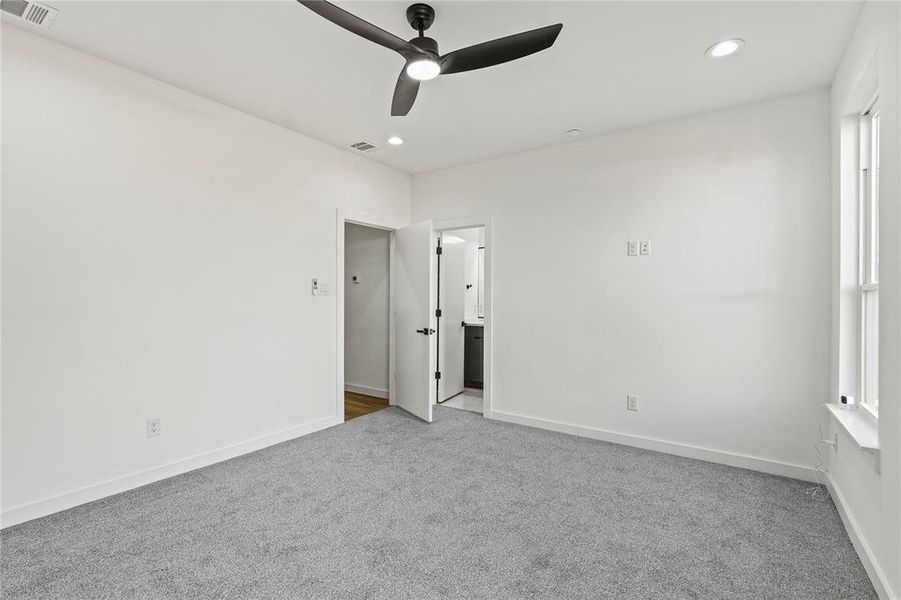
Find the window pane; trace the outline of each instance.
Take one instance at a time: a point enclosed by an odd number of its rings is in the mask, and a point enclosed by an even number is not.
[[[862,395],[862,401],[878,409],[878,290],[863,291],[862,303],[863,315],[862,348],[863,352]]]
[[[872,186],[870,195],[871,199],[870,218],[871,269],[870,282],[878,282],[879,246],[879,174],[880,162],[879,158],[880,126],[880,118],[878,112],[871,118],[871,138],[872,142],[871,157]]]

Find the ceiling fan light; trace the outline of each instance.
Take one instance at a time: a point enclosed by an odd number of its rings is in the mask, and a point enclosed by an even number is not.
[[[436,78],[440,73],[440,66],[436,61],[429,59],[418,59],[408,64],[406,68],[407,74],[412,78],[421,81],[430,80]]]

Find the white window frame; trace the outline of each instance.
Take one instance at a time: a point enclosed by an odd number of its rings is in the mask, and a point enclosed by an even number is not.
[[[874,99],[860,117],[858,166],[859,186],[858,198],[859,214],[859,259],[858,282],[859,328],[859,350],[858,391],[859,405],[875,418],[878,418],[878,373],[879,369],[878,336],[878,255],[879,241],[878,237],[879,169],[879,116],[878,99]],[[875,319],[876,325],[875,331],[868,328],[868,309],[872,307],[868,299],[875,299],[876,311]],[[873,341],[874,351],[870,352],[870,335],[876,335]]]

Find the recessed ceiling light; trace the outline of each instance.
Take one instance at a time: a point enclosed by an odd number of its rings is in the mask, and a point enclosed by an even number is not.
[[[404,139],[398,136],[393,136],[388,138],[388,143],[395,146],[400,145],[404,143]]]
[[[728,56],[740,50],[744,44],[744,40],[737,38],[732,38],[715,43],[706,50],[706,55],[717,58]]]
[[[422,81],[434,79],[440,74],[440,66],[435,60],[427,59],[422,59],[410,62],[406,68],[406,72],[411,78]]]
[[[574,138],[579,136],[582,134],[582,130],[579,128],[573,128],[568,130],[567,129],[566,135],[572,138]]]

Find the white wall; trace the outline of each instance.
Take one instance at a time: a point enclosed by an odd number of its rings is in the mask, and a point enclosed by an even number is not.
[[[869,456],[860,452],[849,437],[833,426],[833,431],[839,434],[839,454],[830,453],[830,477],[839,506],[844,512],[864,562],[885,597],[901,599],[901,368],[901,190],[901,97],[899,93],[901,10],[895,2],[867,2],[831,88],[833,232],[832,395],[855,393],[857,373],[856,222],[856,182],[847,170],[854,168],[856,160],[853,143],[854,115],[858,114],[879,87],[881,123],[880,222],[880,367],[879,371],[880,411],[878,427],[881,450],[881,474],[877,473]],[[851,148],[842,148],[842,136],[851,137]]]
[[[3,271],[2,502],[4,525],[177,471],[336,421],[336,296],[310,296],[310,279],[317,276],[334,285],[336,273],[336,206],[409,220],[410,178],[406,175],[6,25],[2,29],[2,267]],[[162,417],[162,436],[145,439],[145,418]]]
[[[701,116],[413,176],[413,220],[493,214],[494,365],[493,416],[801,476],[810,476],[817,408],[829,395],[830,248],[828,91],[821,90]],[[650,239],[652,256],[626,257],[626,242]],[[640,412],[626,412],[626,394],[640,395]]]
[[[348,390],[388,398],[389,345],[390,235],[388,231],[347,223],[345,227],[345,327],[344,331],[345,345],[345,384]],[[353,282],[353,276],[358,276],[358,283]]]

